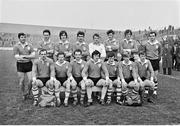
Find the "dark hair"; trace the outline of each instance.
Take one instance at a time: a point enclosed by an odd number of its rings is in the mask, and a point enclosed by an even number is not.
[[[111,32],[114,36],[115,32],[111,29],[107,31],[106,33],[108,36]]]
[[[130,53],[128,51],[127,53],[123,53],[122,55],[123,59],[125,57],[129,57],[130,59]]]
[[[78,31],[77,36],[78,37],[80,35],[82,35],[84,38],[85,34],[83,31]]]
[[[152,32],[149,32],[149,37],[150,35],[151,34],[155,34],[156,37],[157,35],[158,34],[154,31],[150,31]]]
[[[74,56],[76,52],[80,52],[82,55],[82,51],[80,49],[76,49],[74,52]]]
[[[68,37],[67,33],[64,29],[63,31],[60,31],[59,36],[61,40],[61,36],[65,34],[66,38]]]
[[[57,57],[59,57],[59,55],[63,55],[65,58],[65,53],[61,51],[59,53],[58,51]]]
[[[99,55],[100,58],[101,54],[98,50],[96,50],[92,52],[92,57],[93,59],[94,55]]]
[[[26,36],[26,34],[21,32],[22,33],[18,33],[18,38],[20,39],[21,36]]]
[[[128,30],[125,30],[124,35],[125,36],[130,33],[130,35],[132,35],[132,31],[130,29],[126,29]]]
[[[145,55],[145,52],[144,51],[140,51],[139,53],[139,57],[141,55]]]
[[[47,55],[47,50],[45,49],[39,49],[39,54],[41,54],[41,52],[46,52]]]
[[[111,57],[115,57],[114,51],[113,53],[112,51],[108,53],[107,58]]]
[[[100,38],[100,35],[96,33],[93,35],[93,40],[95,36],[99,38]]]
[[[46,29],[44,30],[43,31],[43,35],[45,32],[48,33],[50,36],[51,34],[50,30]]]

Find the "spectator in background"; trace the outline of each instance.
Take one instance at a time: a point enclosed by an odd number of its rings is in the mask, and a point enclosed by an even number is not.
[[[162,62],[163,74],[166,74],[166,70],[168,69],[168,75],[171,75],[172,73],[172,49],[169,44],[168,41],[165,41],[164,46],[162,50]]]
[[[180,71],[180,43],[178,43],[176,55],[177,67],[177,71]]]
[[[132,31],[128,29],[128,31],[127,29],[124,33],[125,39],[122,39],[124,40],[120,42],[119,49],[121,54],[125,54],[130,53],[131,55],[130,56],[130,60],[134,61],[134,55],[133,57],[134,53],[138,52],[137,44],[136,44],[135,40],[132,39]]]
[[[45,49],[47,50],[47,57],[53,59],[54,51],[54,44],[51,40],[50,38],[51,34],[50,30],[47,29],[43,31],[43,38],[41,42],[39,43],[38,50]]]
[[[100,35],[96,33],[93,35],[93,38],[94,42],[90,43],[89,46],[89,52],[91,57],[92,55],[92,54],[95,50],[99,51],[101,55],[101,60],[102,58],[103,62],[106,57],[106,52],[104,44],[100,43]]]
[[[107,55],[111,52],[113,52],[115,55],[115,60],[117,60],[117,55],[119,55],[121,54],[118,54],[119,44],[118,42],[114,37],[115,32],[112,30],[108,30],[106,33],[108,37],[108,38],[105,42],[106,53]]]
[[[176,54],[178,46],[178,44],[179,43],[175,42],[172,48],[172,69],[175,69],[176,71],[177,67],[177,63]]]
[[[76,49],[80,49],[82,52],[82,60],[86,61],[90,59],[89,54],[88,45],[85,41],[84,39],[85,35],[86,34],[82,31],[79,31],[77,34],[77,41],[74,45],[73,48],[73,53]]]
[[[57,61],[57,54],[60,52],[64,52],[65,54],[65,60],[69,62],[70,62],[70,61],[72,57],[73,50],[72,46],[68,40],[68,36],[67,32],[63,30],[64,31],[60,31],[59,35],[59,39],[60,39],[58,43],[56,43],[55,47],[55,51],[54,60]]]

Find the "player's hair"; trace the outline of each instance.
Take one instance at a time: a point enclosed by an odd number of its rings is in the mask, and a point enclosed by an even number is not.
[[[132,35],[132,31],[130,29],[126,29],[128,30],[125,30],[124,35],[125,36],[130,33],[130,35]]]
[[[113,53],[112,51],[108,53],[107,58],[111,57],[115,57],[114,51]]]
[[[82,53],[83,52],[79,49],[76,49],[74,52],[74,56],[76,52],[80,52],[81,55]]]
[[[127,53],[123,53],[122,55],[123,59],[125,57],[129,57],[130,59],[130,53],[128,51]]]
[[[20,39],[21,36],[26,36],[26,34],[21,32],[22,33],[18,33],[18,38]]]
[[[145,52],[143,51],[141,51],[138,53],[140,57],[140,55],[145,55]]]
[[[152,32],[149,32],[149,37],[150,35],[151,34],[155,34],[155,38],[157,35],[158,34],[154,31],[150,31]]]
[[[67,32],[65,30],[61,30],[63,31],[60,31],[59,36],[61,40],[61,36],[64,35],[66,36],[66,39],[68,37]]]
[[[58,51],[57,57],[59,57],[59,55],[63,55],[65,58],[65,53],[61,51],[59,53]]]
[[[92,57],[93,59],[94,55],[99,55],[100,58],[101,54],[98,50],[96,50],[92,52]]]
[[[115,32],[111,29],[107,31],[106,33],[108,36],[111,32],[114,36]]]
[[[39,54],[41,54],[41,52],[46,52],[47,55],[47,50],[45,49],[39,49]]]
[[[96,33],[93,35],[93,40],[95,36],[99,38],[100,38],[100,35]]]
[[[50,30],[46,29],[44,31],[43,29],[43,34],[46,33],[48,33],[50,36],[51,34]]]
[[[82,35],[84,38],[85,34],[83,31],[78,31],[77,36],[78,37],[80,35]]]

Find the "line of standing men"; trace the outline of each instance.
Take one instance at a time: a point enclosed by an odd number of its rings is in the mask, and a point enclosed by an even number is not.
[[[161,45],[155,38],[157,33],[153,32],[150,32],[148,41],[145,46],[145,52],[138,53],[138,49],[135,40],[131,39],[132,34],[132,30],[126,30],[124,34],[126,38],[119,42],[114,38],[115,31],[111,30],[107,31],[108,39],[103,45],[100,41],[100,34],[93,34],[93,42],[88,45],[85,41],[85,33],[80,30],[77,34],[77,41],[73,46],[68,40],[68,35],[66,31],[62,31],[58,34],[60,39],[58,43],[53,43],[50,38],[51,34],[49,30],[44,30],[43,35],[44,37],[38,48],[39,58],[34,60],[35,56],[35,52],[32,46],[26,42],[26,36],[23,32],[18,34],[19,42],[14,47],[14,54],[17,61],[17,69],[19,77],[19,82],[24,100],[29,95],[31,90],[34,97],[34,105],[47,106],[60,106],[62,103],[60,99],[60,86],[65,86],[65,93],[64,106],[68,106],[68,101],[70,93],[72,93],[74,98],[73,105],[78,105],[77,90],[77,86],[79,86],[81,90],[80,104],[85,105],[84,98],[86,92],[88,99],[86,106],[90,106],[93,102],[92,97],[92,89],[93,85],[102,87],[100,99],[100,104],[111,103],[112,88],[114,85],[117,93],[116,102],[121,105],[127,102],[127,104],[132,104],[132,101],[137,99],[136,94],[143,93],[149,102],[153,102],[152,97],[157,98],[157,76],[159,68],[159,63],[161,56]],[[26,92],[24,81],[26,72],[28,76],[28,89]],[[139,60],[133,57],[139,53]],[[154,91],[150,96],[149,89]],[[41,95],[39,98],[39,87],[41,90]],[[107,94],[107,99],[105,103],[106,92]],[[137,103],[141,103],[138,99]],[[144,88],[149,87],[151,88]]]

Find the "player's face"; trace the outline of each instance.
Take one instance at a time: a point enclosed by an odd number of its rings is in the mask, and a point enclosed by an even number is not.
[[[79,42],[83,42],[84,40],[84,36],[82,35],[78,35],[77,39]]]
[[[25,35],[21,35],[19,39],[22,44],[23,42],[23,45],[26,41],[26,36]]]
[[[94,55],[93,58],[93,59],[96,63],[99,59],[101,57],[98,55]]]
[[[155,34],[153,33],[154,34],[150,34],[149,37],[150,41],[152,41],[152,43],[155,39]]]
[[[111,33],[109,33],[108,36],[109,40],[113,40],[114,35]]]
[[[141,61],[145,61],[146,56],[142,54],[139,56]]]
[[[114,55],[113,57],[109,57],[108,60],[111,64],[112,63],[114,62]]]
[[[64,41],[68,40],[67,39],[67,38],[66,34],[62,34],[61,36],[61,40]]]
[[[95,43],[99,43],[100,41],[99,42],[99,37],[98,36],[94,36],[94,38],[93,39]]]
[[[44,32],[43,35],[45,41],[48,41],[50,38],[50,36],[48,32]]]
[[[75,54],[74,55],[76,60],[80,60],[82,55],[81,56],[81,52],[75,52]]]
[[[124,60],[127,64],[129,61],[129,57],[123,57]]]
[[[47,52],[46,51],[42,51],[40,54],[41,59],[45,60],[47,55]]]
[[[59,55],[58,57],[58,61],[61,63],[64,62],[64,55]]]
[[[131,38],[131,33],[127,33],[125,37],[126,37],[127,40],[130,40]]]

